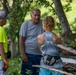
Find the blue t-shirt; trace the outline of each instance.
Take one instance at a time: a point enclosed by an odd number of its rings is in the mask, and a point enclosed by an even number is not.
[[[29,19],[29,21],[23,22],[21,26],[21,28],[19,34],[21,36],[25,37],[26,38],[25,41],[25,47],[26,53],[33,54],[41,55],[41,52],[38,46],[38,42],[37,38],[39,34],[43,33],[44,31],[42,27],[42,20],[39,20],[41,21],[37,24],[33,24]]]

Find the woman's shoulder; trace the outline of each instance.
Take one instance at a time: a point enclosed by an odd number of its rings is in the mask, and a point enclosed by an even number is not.
[[[39,36],[38,34],[38,39],[42,40],[44,36],[44,34],[40,34]]]
[[[52,38],[53,42],[57,44],[61,44],[62,42],[61,36],[58,34],[53,34]]]
[[[40,34],[39,36],[38,34],[38,44],[41,45],[45,43],[45,39],[44,34]]]

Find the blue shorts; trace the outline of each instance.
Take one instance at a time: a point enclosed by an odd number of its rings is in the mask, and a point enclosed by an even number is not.
[[[40,72],[39,75],[63,75],[63,74],[56,72],[49,70],[45,70],[47,69],[40,68]]]
[[[29,58],[28,63],[26,63],[23,61],[22,61],[21,74],[24,75],[39,75],[39,68],[32,67],[32,65],[40,65],[41,55],[39,55],[27,54],[28,60]]]

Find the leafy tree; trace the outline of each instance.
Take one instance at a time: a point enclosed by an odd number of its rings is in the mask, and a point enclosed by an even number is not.
[[[36,7],[39,8],[43,6],[44,8],[48,8],[50,13],[52,12],[52,14],[54,17],[55,19],[56,17],[58,29],[61,30],[62,27],[62,34],[66,36],[66,39],[68,36],[70,40],[70,36],[72,35],[72,29],[71,31],[70,26],[67,20],[65,13],[66,12],[70,11],[71,9],[70,2],[71,4],[72,0],[64,0],[68,2],[67,3],[63,8],[61,1],[62,0],[51,0],[53,1],[47,0],[34,0],[36,1],[30,0],[11,0],[13,1],[9,0],[1,0],[1,2],[3,6],[3,7],[7,12],[8,13],[10,14],[10,24],[8,28],[8,38],[11,38],[13,41],[14,46],[16,46],[16,40],[18,44],[19,36],[19,31],[21,24],[25,19],[26,15],[28,11],[35,7],[36,9]],[[46,16],[47,13],[44,13],[42,16],[44,16],[42,17]],[[15,52],[15,48],[13,51]],[[19,50],[18,48],[18,52],[19,54]],[[59,22],[58,20],[59,17]],[[18,47],[19,49],[19,44]],[[64,7],[64,11],[63,9]],[[72,40],[74,40],[73,38]],[[61,31],[60,32],[61,34]]]
[[[70,26],[67,19],[65,14],[60,0],[56,1],[58,0],[53,0],[57,14],[59,18],[60,24],[61,22],[62,30],[62,34],[65,35],[70,35],[72,31],[71,32]]]

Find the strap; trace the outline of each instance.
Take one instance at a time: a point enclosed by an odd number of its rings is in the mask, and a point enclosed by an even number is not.
[[[44,64],[51,66],[55,64],[58,59],[61,59],[59,58],[61,57],[57,56],[45,55],[44,54],[43,59]]]

